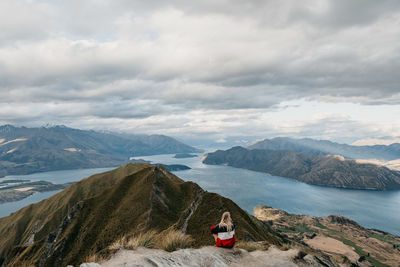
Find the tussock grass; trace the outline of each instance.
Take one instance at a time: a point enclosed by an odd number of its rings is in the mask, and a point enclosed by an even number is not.
[[[290,249],[295,247],[294,246],[288,243],[286,243],[279,247],[281,249],[279,250],[286,251]]]
[[[139,247],[152,248],[154,248],[155,244],[156,235],[156,231],[152,230],[144,233],[141,233],[137,235],[127,239],[127,240],[124,245],[124,248],[129,249],[135,249]]]
[[[23,267],[34,267],[36,266],[32,263],[25,262],[21,262],[20,265],[17,266]],[[17,265],[9,265],[11,266],[15,266]]]
[[[240,241],[235,244],[236,249],[237,248],[240,248],[250,252],[257,250],[266,250],[270,247],[269,243],[265,242],[250,242]]]
[[[115,251],[123,248],[124,249],[130,249],[130,250],[138,248],[138,247],[153,248],[155,247],[155,240],[157,236],[157,235],[156,231],[152,230],[144,233],[140,233],[136,235],[129,236],[123,237],[117,240],[108,247],[109,250]]]
[[[117,240],[108,247],[109,250],[114,251],[124,248],[124,245],[126,242],[125,238],[121,238]]]
[[[159,248],[171,252],[182,248],[186,248],[191,247],[195,240],[190,236],[183,233],[177,230],[167,230],[162,233],[158,234],[153,230],[144,233],[140,233],[135,235],[124,236],[118,239],[108,247],[108,251],[105,255],[97,254],[92,254],[86,257],[83,262],[89,262],[101,263],[106,261],[110,259],[114,253],[121,249],[135,250],[139,247],[152,248]]]
[[[85,257],[84,262],[87,263],[101,263],[109,259],[111,257],[105,257],[98,254],[92,254],[90,255]]]
[[[190,235],[186,235],[180,231],[176,230],[168,230],[160,234],[153,230],[144,233],[140,233],[136,235],[123,237],[117,240],[108,247],[109,250],[114,251],[121,249],[127,249],[131,250],[135,249],[139,247],[152,248],[159,248],[171,252],[183,248],[187,248],[193,246],[194,240]]]
[[[191,247],[194,241],[192,237],[181,232],[176,230],[171,230],[165,234],[162,238],[160,242],[160,248],[165,250],[169,252],[171,252],[179,249]]]

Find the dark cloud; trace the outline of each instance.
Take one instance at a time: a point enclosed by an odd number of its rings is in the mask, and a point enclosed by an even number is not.
[[[360,103],[364,105],[400,105],[400,79],[397,73],[400,66],[400,5],[398,1],[346,0],[296,1],[261,0],[245,1],[236,0],[191,2],[180,0],[167,1],[51,1],[3,0],[0,5],[0,102],[3,107],[0,113],[3,122],[22,123],[62,122],[85,127],[114,127],[124,121],[136,125],[139,131],[164,131],[174,134],[181,132],[197,135],[205,133],[214,134],[216,138],[227,139],[226,132],[236,133],[241,137],[246,126],[241,120],[254,124],[253,130],[261,133],[273,129],[257,121],[260,114],[271,112],[287,102],[303,99],[314,101]],[[329,126],[321,121],[316,124],[303,124],[304,134],[296,130],[299,135],[314,135]],[[335,127],[353,129],[350,123],[330,122]],[[270,131],[277,134],[286,131]]]

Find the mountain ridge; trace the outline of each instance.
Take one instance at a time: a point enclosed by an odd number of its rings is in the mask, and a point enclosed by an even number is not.
[[[212,245],[214,241],[209,233],[211,225],[217,223],[221,212],[229,209],[238,227],[237,240],[267,240],[272,244],[280,244],[282,240],[259,221],[249,215],[230,200],[216,194],[205,191],[193,182],[185,182],[162,167],[144,163],[127,164],[112,171],[94,175],[70,186],[52,197],[35,204],[30,205],[6,217],[0,219],[0,258],[4,261],[6,266],[14,264],[34,264],[40,266],[56,266],[82,263],[85,257],[95,252],[108,253],[104,250],[123,235],[156,230],[161,233],[174,228],[194,237],[196,246]]]
[[[309,138],[297,139],[286,137],[277,137],[272,139],[265,139],[247,147],[249,149],[258,149],[281,150],[288,150],[318,156],[331,154],[332,155],[339,155],[353,159],[374,159],[387,161],[399,159],[400,157],[400,143],[395,143],[388,145],[357,146],[345,144],[342,144],[326,140],[317,140]]]
[[[158,154],[175,153],[186,153],[199,152],[201,151],[182,143],[170,137],[161,135],[138,135],[102,133],[91,130],[84,130],[69,128],[65,126],[42,127],[38,128],[16,127],[9,125],[0,126],[0,177],[13,174],[18,175],[47,171],[85,168],[108,167],[118,166],[128,162],[131,156],[142,156]]]
[[[372,164],[358,163],[354,160],[346,159],[342,157],[332,156],[315,156],[287,150],[246,149],[242,147],[234,147],[225,151],[221,150],[211,153],[206,154],[203,158],[203,163],[213,165],[224,165],[256,171],[268,173],[277,176],[295,179],[301,182],[317,185],[343,188],[383,190],[400,189],[400,172]]]

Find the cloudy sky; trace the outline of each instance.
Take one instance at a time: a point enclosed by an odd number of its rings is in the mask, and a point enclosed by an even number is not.
[[[48,123],[86,129],[101,129],[139,133],[159,133],[178,137],[193,144],[206,140],[218,142],[251,141],[263,137],[285,136],[318,138],[350,143],[362,138],[399,138],[400,132],[400,2],[396,0],[334,0],[299,1],[295,0],[209,0],[197,1],[175,0],[168,1],[146,0],[90,0],[84,1],[0,0],[0,124],[40,126]]]

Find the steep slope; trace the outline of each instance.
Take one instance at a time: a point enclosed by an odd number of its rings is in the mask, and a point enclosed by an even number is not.
[[[394,171],[387,168],[371,164],[360,164],[353,160],[348,160],[341,157],[333,156],[313,156],[291,151],[256,149],[250,150],[240,147],[235,147],[225,151],[219,150],[213,153],[207,154],[203,159],[203,163],[214,165],[225,165],[257,171],[269,173],[273,175],[295,179],[299,181],[311,184],[344,188],[385,190],[400,189],[400,172]]]
[[[314,140],[309,138],[299,139],[280,137],[277,138],[269,139],[265,139],[254,144],[248,147],[250,149],[286,150],[294,151],[312,155],[325,155],[329,154],[334,155],[339,155],[353,159],[374,159],[386,161],[394,160],[400,158],[400,144],[396,143],[389,145],[358,146],[337,143],[325,140]]]
[[[159,135],[125,135],[110,133],[104,133],[74,129],[63,126],[58,126],[47,128],[43,127],[39,128],[14,127],[10,125],[0,126],[0,177],[9,174],[26,174],[35,172],[55,170],[98,167],[115,166],[126,163],[131,156],[171,153],[183,153],[199,152],[199,150],[184,144],[170,137]]]
[[[259,206],[254,208],[254,213],[257,218],[270,224],[273,229],[286,235],[292,240],[306,244],[315,249],[323,251],[335,258],[340,258],[345,255],[354,261],[359,260],[363,262],[369,262],[375,266],[397,266],[400,261],[400,237],[383,232],[371,229],[366,229],[354,221],[342,216],[335,215],[331,215],[327,217],[316,217],[301,215],[289,214],[284,211],[264,206]]]
[[[162,232],[171,229],[178,229],[193,237],[197,246],[214,244],[209,232],[210,225],[217,223],[222,211],[229,210],[237,225],[237,239],[242,240],[265,240],[272,244],[278,244],[282,241],[268,227],[249,215],[230,200],[213,193],[206,192],[195,183],[183,181],[169,172],[161,166],[155,166],[145,163],[138,163],[127,165],[105,173],[94,175],[71,186],[50,198],[24,208],[6,217],[0,219],[0,259],[5,267],[26,264],[34,264],[38,266],[64,266],[68,264],[77,264],[83,262],[86,256],[103,251],[122,236],[152,230]]]

